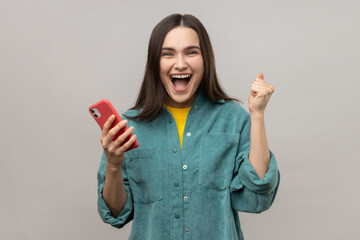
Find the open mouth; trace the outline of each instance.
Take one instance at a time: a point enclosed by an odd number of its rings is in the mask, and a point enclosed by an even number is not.
[[[173,88],[177,91],[182,91],[186,90],[187,87],[191,79],[192,75],[190,74],[174,74],[170,76],[173,86]]]

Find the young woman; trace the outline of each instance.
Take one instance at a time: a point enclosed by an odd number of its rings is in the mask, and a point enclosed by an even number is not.
[[[259,74],[252,85],[249,100],[249,114],[236,101],[225,94],[218,81],[215,69],[213,50],[207,33],[200,21],[191,15],[174,14],[163,19],[154,29],[150,38],[146,70],[136,105],[124,115],[125,120],[109,130],[113,120],[111,116],[105,125],[100,139],[104,150],[98,174],[98,209],[103,221],[119,228],[133,220],[130,239],[151,239],[158,240],[181,239],[231,240],[243,238],[237,211],[258,213],[268,209],[274,200],[279,184],[279,174],[274,156],[267,146],[264,123],[264,110],[274,90],[273,86],[263,80],[263,75]],[[126,125],[132,126],[116,140],[112,141],[115,134]],[[140,148],[125,152],[137,140]],[[120,148],[120,144],[133,132],[133,137]]]

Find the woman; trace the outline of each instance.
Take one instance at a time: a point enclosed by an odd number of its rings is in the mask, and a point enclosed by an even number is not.
[[[249,100],[249,108],[250,114],[224,92],[217,79],[212,48],[207,32],[199,20],[190,15],[173,14],[163,19],[154,29],[150,38],[147,63],[145,74],[136,105],[124,115],[126,119],[110,130],[114,118],[109,118],[103,129],[101,140],[104,151],[98,174],[98,208],[103,221],[120,228],[133,219],[130,239],[167,239],[203,239],[212,240],[243,239],[237,211],[258,213],[268,209],[274,200],[279,183],[279,174],[274,156],[269,150],[265,134],[264,121],[264,111],[274,88],[263,80],[263,75],[259,74],[252,85]],[[116,140],[112,141],[115,134],[127,124],[131,127]],[[137,139],[140,144],[139,148],[125,152]],[[133,131],[134,136],[120,148],[120,145]]]

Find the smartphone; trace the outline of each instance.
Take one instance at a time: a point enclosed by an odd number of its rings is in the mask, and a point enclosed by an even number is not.
[[[110,128],[110,129],[117,125],[122,119],[108,99],[104,99],[94,104],[89,107],[89,111],[102,130],[104,125],[108,119],[111,115],[115,115],[115,119]],[[125,132],[128,128],[129,127],[125,126],[116,134],[113,140],[117,139],[121,134]],[[128,151],[132,149],[136,148],[140,145],[139,144],[137,140],[125,151]],[[132,134],[127,138],[126,138],[122,144],[119,146],[121,146],[127,142],[133,135]]]

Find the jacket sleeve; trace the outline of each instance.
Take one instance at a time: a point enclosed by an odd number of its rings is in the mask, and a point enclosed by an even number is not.
[[[274,154],[270,150],[270,163],[268,171],[263,179],[259,178],[248,157],[250,150],[250,131],[251,123],[249,114],[248,113],[245,120],[240,134],[240,138],[237,152],[233,174],[233,178],[230,185],[231,203],[234,210],[238,211],[255,213],[259,213],[270,208],[275,198],[279,186],[280,176],[276,161]]]
[[[104,223],[108,223],[115,227],[120,228],[124,226],[133,219],[133,206],[132,193],[131,193],[126,172],[125,161],[122,167],[123,178],[127,195],[127,198],[125,203],[124,208],[117,218],[114,218],[111,213],[102,196],[105,181],[106,173],[106,158],[104,153],[103,153],[97,177],[98,181],[98,211]]]

